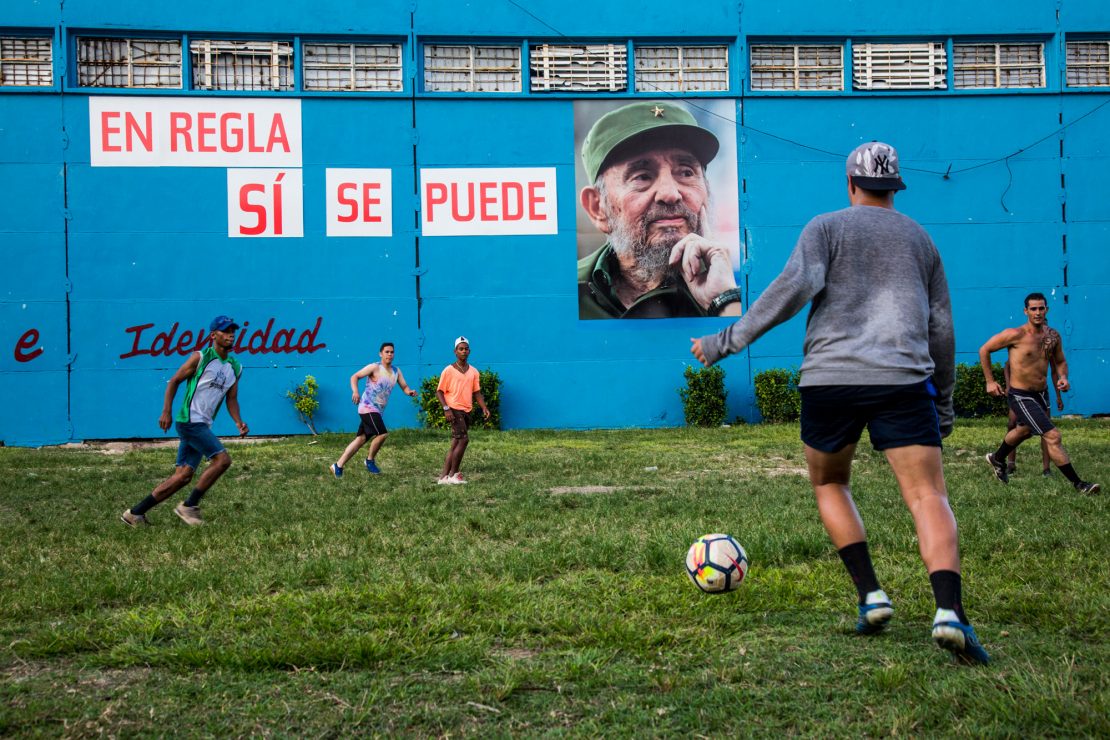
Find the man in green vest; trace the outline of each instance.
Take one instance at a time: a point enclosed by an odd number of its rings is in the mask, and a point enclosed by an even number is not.
[[[596,122],[582,143],[582,159],[589,184],[580,194],[581,206],[596,228],[607,236],[607,243],[578,262],[579,318],[661,318],[741,315],[741,293],[737,286],[728,247],[713,240],[709,230],[709,191],[705,168],[720,150],[716,135],[699,125],[688,110],[675,102],[635,102],[607,113]]]
[[[143,500],[121,514],[121,520],[131,527],[147,526],[146,512],[188,484],[192,479],[202,457],[209,459],[209,464],[186,500],[174,508],[174,513],[190,526],[203,524],[199,504],[204,495],[230,467],[231,459],[221,442],[212,432],[211,425],[225,398],[229,412],[242,437],[249,433],[249,428],[241,418],[237,395],[238,381],[242,371],[240,363],[229,354],[239,327],[230,317],[221,315],[210,322],[210,346],[201,351],[193,352],[167,384],[159,426],[166,432],[172,421],[176,421],[176,429],[181,439],[173,475],[161,483]],[[187,382],[186,393],[178,413],[171,418],[171,410],[178,387]]]

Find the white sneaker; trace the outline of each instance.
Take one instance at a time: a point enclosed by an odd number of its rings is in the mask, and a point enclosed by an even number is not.
[[[437,485],[443,485],[450,484],[453,482],[449,476],[443,476],[436,480]]]
[[[204,523],[199,506],[186,506],[183,501],[177,505],[173,511],[177,515],[187,524],[191,526],[201,525]]]
[[[461,484],[465,484],[468,482],[461,477],[461,473],[457,473],[449,478],[448,483],[456,485]]]

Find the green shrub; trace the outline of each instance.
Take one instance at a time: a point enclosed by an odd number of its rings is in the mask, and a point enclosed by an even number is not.
[[[480,407],[475,402],[470,416],[471,426],[479,428],[501,430],[500,402],[501,398],[501,379],[496,372],[487,369],[479,371],[481,391],[491,415],[488,420],[484,418]],[[448,429],[443,410],[436,393],[440,376],[431,376],[422,379],[418,395],[413,399],[418,407],[418,417],[425,428]]]
[[[993,416],[1007,416],[1008,406],[1005,397],[994,397],[987,394],[981,366],[977,364],[962,364],[957,364],[953,394],[954,413],[957,417],[970,418]],[[1002,364],[994,363],[991,368],[995,381],[1004,386],[1004,376]]]
[[[687,385],[678,389],[683,405],[686,424],[707,427],[720,426],[726,418],[726,403],[727,393],[724,383],[725,371],[719,366],[696,368],[688,365],[683,372]]]
[[[291,399],[299,418],[309,429],[313,435],[317,434],[313,422],[313,418],[320,405],[317,398],[318,386],[316,379],[311,375],[307,375],[303,383],[288,391],[286,396]]]
[[[757,406],[764,422],[790,422],[800,419],[801,401],[798,385],[800,374],[799,370],[769,369],[757,373],[754,377]]]

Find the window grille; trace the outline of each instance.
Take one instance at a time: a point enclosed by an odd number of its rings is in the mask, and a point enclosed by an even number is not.
[[[44,86],[48,87],[53,85],[52,57],[52,39],[48,37],[0,37],[0,86]]]
[[[556,91],[612,92],[625,90],[627,86],[627,47],[622,44],[563,45],[549,44],[540,44],[531,48],[530,60],[531,78],[531,90],[535,92]]]
[[[1067,87],[1110,86],[1110,39],[1084,41],[1067,41],[1066,46],[1066,73]]]
[[[181,40],[78,37],[77,42],[77,58],[78,85],[88,87],[147,88],[182,88],[182,49]]]
[[[287,41],[236,41],[203,39],[191,41],[190,48],[193,70],[193,84],[195,89],[220,90],[292,90],[294,77],[292,64],[293,52],[292,43]]]
[[[402,49],[400,44],[360,44],[331,42],[327,43],[306,43],[302,45],[303,55],[303,85],[305,90],[394,92],[403,90],[402,69]]]
[[[866,43],[853,44],[853,86],[859,90],[921,90],[946,89],[947,58],[944,43],[932,42],[887,44]]]
[[[677,92],[704,91],[725,91],[729,90],[728,69],[728,46],[639,46],[635,48],[634,63],[636,92],[672,91]]]
[[[522,88],[522,71],[521,48],[517,46],[431,45],[425,45],[424,50],[424,81],[426,90],[432,92],[520,92]]]
[[[756,90],[844,90],[843,60],[843,47],[839,45],[752,45],[751,50],[751,89]]]
[[[974,43],[974,44],[953,44],[953,84],[956,89],[979,88],[1036,88],[1045,86],[1043,43]]]

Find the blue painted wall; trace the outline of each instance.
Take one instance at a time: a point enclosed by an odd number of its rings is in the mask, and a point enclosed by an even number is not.
[[[244,354],[243,413],[255,434],[303,432],[284,393],[310,373],[321,382],[320,429],[354,430],[347,380],[388,339],[397,343],[397,362],[413,385],[451,362],[453,337],[470,336],[475,365],[496,370],[504,380],[503,415],[507,427],[665,426],[683,423],[678,394],[690,338],[721,327],[723,320],[585,321],[577,320],[573,95],[437,95],[420,92],[420,43],[425,40],[560,41],[714,40],[728,45],[737,121],[744,289],[753,301],[779,271],[804,223],[816,213],[845,206],[842,156],[862,141],[880,138],[898,146],[909,187],[896,206],[924,224],[942,250],[952,288],[960,362],[977,362],[976,350],[993,332],[1022,323],[1021,298],[1034,289],[1050,294],[1050,322],[1062,330],[1072,373],[1067,412],[1110,413],[1110,349],[1101,319],[1110,312],[1110,144],[1110,89],[1062,90],[1064,33],[1110,34],[1110,8],[1097,0],[983,2],[955,9],[938,2],[885,7],[851,0],[834,6],[810,0],[713,4],[696,13],[676,16],[673,3],[645,0],[600,4],[589,14],[555,0],[514,4],[502,0],[289,4],[278,11],[259,0],[199,7],[132,1],[51,3],[11,0],[0,9],[0,32],[42,31],[55,35],[56,86],[45,90],[0,88],[0,322],[0,442],[29,445],[84,439],[156,436],[163,387],[184,356],[126,356],[141,325],[145,344],[173,326],[195,333],[220,312],[259,328],[318,329],[311,354]],[[264,34],[384,39],[405,44],[405,92],[370,95],[280,93],[302,100],[304,237],[284,239],[230,239],[227,234],[226,169],[213,167],[90,167],[88,96],[127,92],[81,89],[62,77],[63,63],[74,66],[67,39],[80,30],[129,33]],[[748,39],[1026,37],[1046,41],[1046,89],[996,92],[761,94],[746,90]],[[419,234],[418,170],[442,167],[552,167],[558,179],[558,235],[436,238]],[[386,238],[327,238],[324,212],[326,167],[388,168],[393,178],[393,236]],[[804,314],[726,362],[730,415],[755,419],[752,373],[799,364]],[[386,413],[391,427],[416,425],[415,407],[399,395]],[[225,414],[216,431],[234,432]]]

